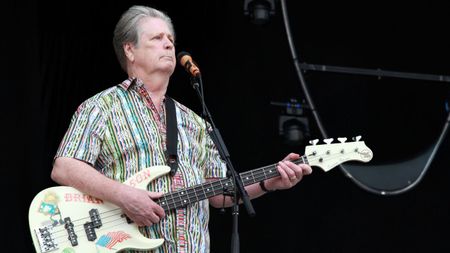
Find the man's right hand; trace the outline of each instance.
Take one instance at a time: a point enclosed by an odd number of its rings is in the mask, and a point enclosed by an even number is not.
[[[154,224],[159,222],[165,215],[163,208],[153,201],[159,198],[164,194],[160,192],[147,192],[149,191],[134,188],[123,184],[119,192],[120,196],[120,206],[126,215],[132,220],[139,226],[150,226]]]

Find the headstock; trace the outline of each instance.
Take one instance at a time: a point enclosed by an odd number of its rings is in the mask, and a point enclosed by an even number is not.
[[[346,142],[347,138],[343,137],[337,138],[339,142],[337,143],[333,143],[333,138],[324,139],[323,142],[326,144],[318,144],[319,140],[318,139],[310,141],[310,145],[305,147],[305,155],[308,161],[308,165],[320,167],[323,171],[328,171],[342,163],[349,161],[354,161],[369,162],[373,157],[373,152],[367,147],[363,141],[360,142],[361,136],[357,136],[352,138],[353,142]]]

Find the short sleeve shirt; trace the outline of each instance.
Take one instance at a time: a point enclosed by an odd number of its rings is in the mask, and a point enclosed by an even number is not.
[[[143,84],[139,79],[129,78],[120,84],[103,91],[88,99],[80,105],[73,116],[69,127],[56,153],[56,157],[69,157],[84,161],[92,166],[109,178],[122,182],[142,169],[158,165],[167,165],[165,112],[158,113]],[[148,190],[159,192],[169,192],[204,183],[207,178],[222,178],[226,176],[226,167],[207,132],[207,125],[203,119],[186,107],[175,101],[178,135],[177,155],[178,165],[177,173],[173,176],[168,174],[158,178],[149,183]],[[209,234],[208,230],[209,214],[209,205],[207,200],[203,200],[178,209],[167,212],[165,217],[157,224],[140,229],[144,235],[151,238],[161,238],[165,240],[164,245],[151,252],[209,252]]]

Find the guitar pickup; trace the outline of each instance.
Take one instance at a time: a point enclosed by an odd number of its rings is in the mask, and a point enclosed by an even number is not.
[[[72,246],[76,246],[78,245],[77,236],[74,230],[74,226],[69,217],[67,217],[64,219],[65,225],[66,226],[64,226],[68,234],[68,238],[71,243]]]
[[[88,241],[93,241],[97,239],[96,233],[95,232],[95,228],[93,222],[87,222],[84,224],[84,228]]]
[[[87,222],[84,224],[84,228],[88,241],[93,241],[97,239],[97,235],[96,234],[95,229],[100,227],[102,226],[102,222],[98,211],[97,209],[91,209],[89,212],[89,217],[90,215],[91,222]]]
[[[89,212],[90,218],[92,222],[94,228],[100,228],[102,226],[102,222],[99,214],[98,209],[91,209]]]

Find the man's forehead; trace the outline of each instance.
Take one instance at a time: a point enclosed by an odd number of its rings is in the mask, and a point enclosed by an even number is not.
[[[142,19],[141,18],[140,24],[139,24],[141,28],[150,28],[148,29],[142,29],[142,32],[146,32],[152,34],[158,34],[162,33],[167,34],[173,36],[173,34],[167,22],[162,19],[158,18],[150,17],[146,17]]]

